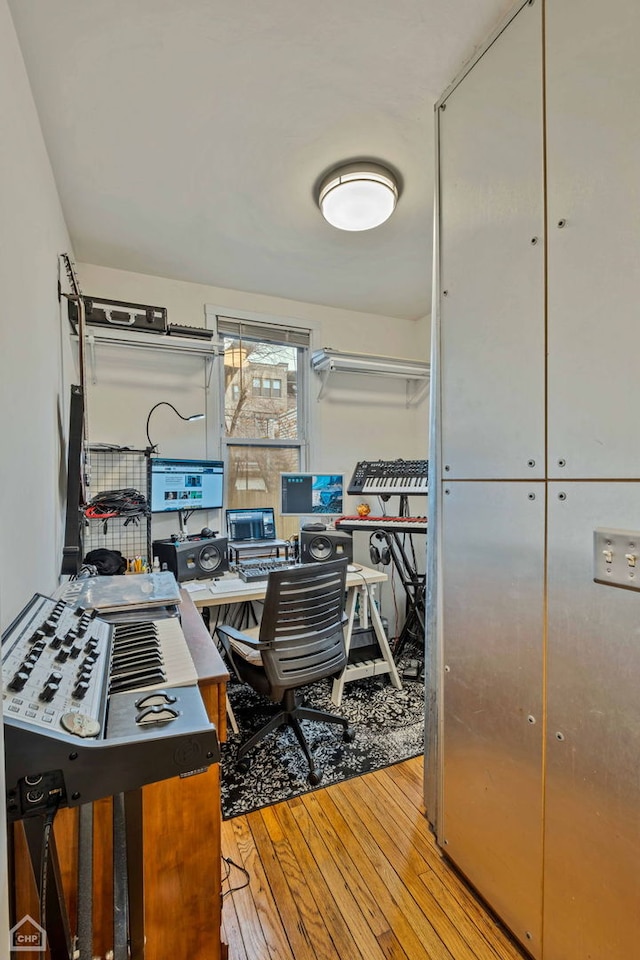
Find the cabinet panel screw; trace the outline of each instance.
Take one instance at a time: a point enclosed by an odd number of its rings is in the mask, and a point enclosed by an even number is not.
[[[560,219],[557,223],[557,227],[560,228],[560,229],[565,227],[566,223],[566,219]]]
[[[561,467],[565,467],[566,465],[566,460],[562,458],[561,457],[558,461],[558,466]]]
[[[528,467],[532,468],[535,467],[535,463],[536,463],[534,459],[529,459],[527,462]]]
[[[558,499],[562,501],[566,500],[567,496],[565,492],[560,492],[558,495]]]

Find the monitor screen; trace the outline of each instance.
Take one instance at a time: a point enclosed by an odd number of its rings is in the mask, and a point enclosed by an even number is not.
[[[221,509],[223,504],[223,461],[218,461],[151,458],[149,479],[151,512],[189,511],[199,509]]]
[[[275,517],[273,508],[231,508],[226,511],[228,539],[232,541],[254,541],[275,539]]]
[[[339,516],[343,514],[344,486],[344,476],[332,473],[281,473],[281,512],[283,516]]]

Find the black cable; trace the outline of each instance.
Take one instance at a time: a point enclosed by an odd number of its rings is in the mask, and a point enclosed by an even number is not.
[[[226,875],[222,881],[223,885],[228,880],[231,873],[231,868],[234,867],[242,872],[246,878],[245,882],[235,887],[228,887],[230,888],[221,895],[223,900],[227,895],[232,894],[248,886],[250,882],[250,875],[248,870],[231,859],[223,856],[222,857],[223,862],[227,865],[228,869]]]
[[[124,489],[103,491],[98,493],[84,508],[85,516],[89,519],[107,519],[112,517],[121,516],[129,517],[130,520],[140,515],[148,513],[148,504],[145,496],[133,487]]]
[[[48,873],[49,856],[50,838],[54,820],[58,807],[57,803],[47,811],[44,824],[42,841],[40,871],[40,885],[39,922],[42,929],[46,932],[46,900]]]

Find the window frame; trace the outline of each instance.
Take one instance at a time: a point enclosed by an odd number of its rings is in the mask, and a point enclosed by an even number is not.
[[[299,449],[300,472],[307,472],[310,468],[311,400],[311,368],[310,359],[318,324],[311,321],[303,321],[293,318],[274,316],[207,304],[205,308],[205,319],[207,328],[213,330],[222,350],[225,336],[232,335],[221,331],[220,326],[233,322],[248,326],[251,333],[258,334],[264,330],[264,340],[298,348],[301,352],[297,368],[297,414],[298,438],[262,438],[230,437],[226,436],[225,405],[224,361],[221,354],[216,366],[217,389],[210,391],[210,422],[218,425],[220,455],[225,464],[225,472],[228,479],[230,462],[229,451],[231,447],[276,448]],[[259,336],[247,335],[247,339],[260,340]],[[281,399],[284,394],[284,384],[282,384],[280,396],[275,399]],[[284,339],[274,339],[281,331]],[[286,341],[289,333],[294,342]],[[306,343],[295,342],[306,338]]]

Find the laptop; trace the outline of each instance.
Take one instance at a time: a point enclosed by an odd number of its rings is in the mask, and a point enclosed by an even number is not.
[[[226,510],[226,519],[228,539],[234,543],[260,543],[274,541],[276,537],[274,508],[234,508]]]

